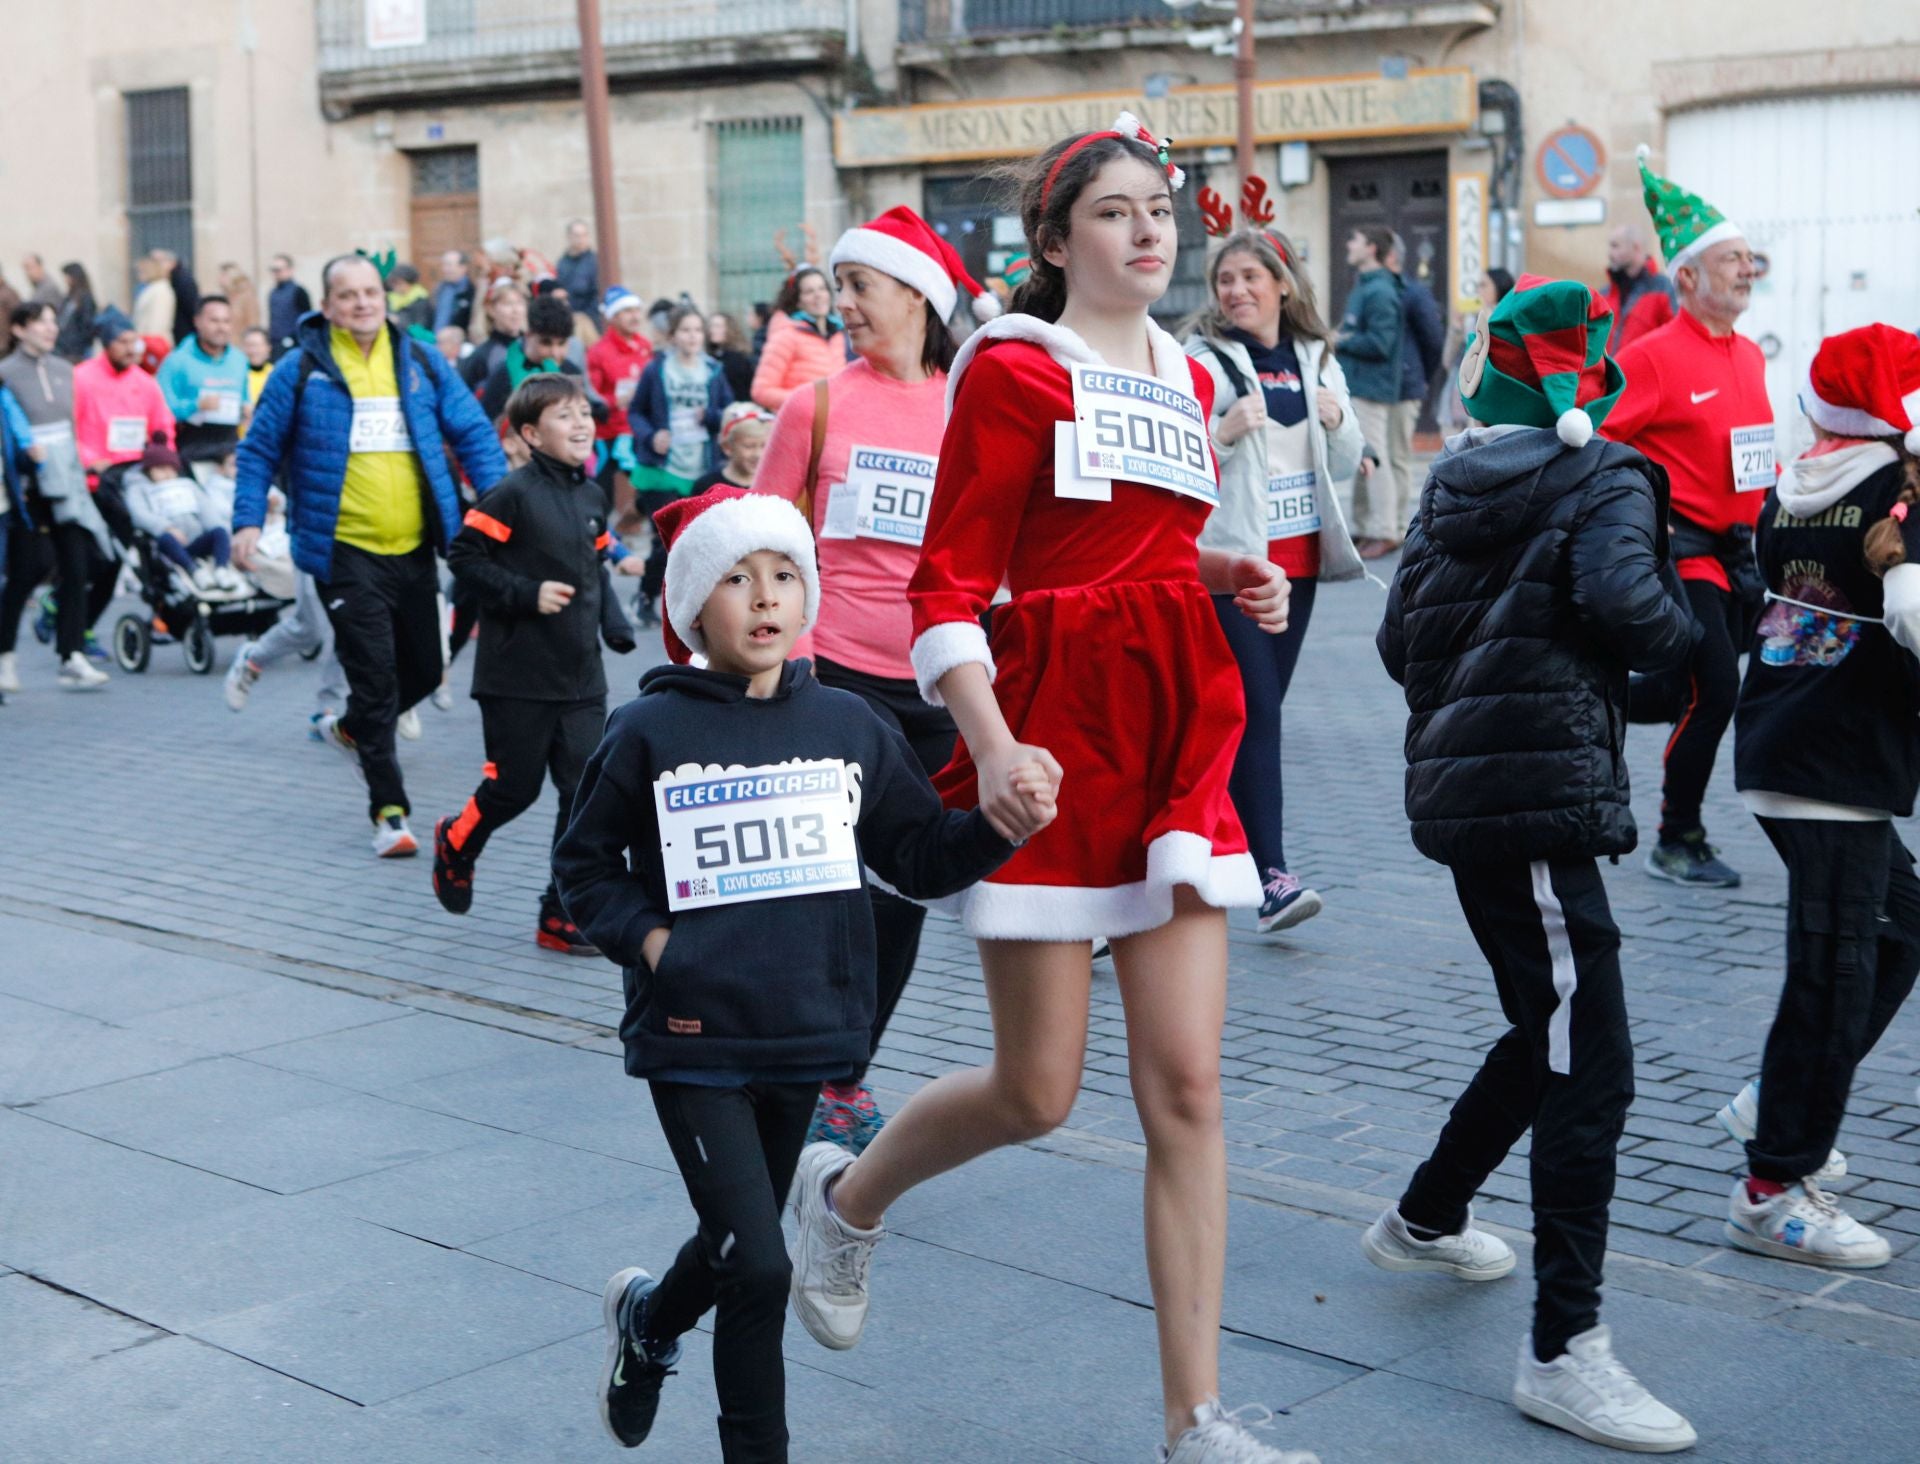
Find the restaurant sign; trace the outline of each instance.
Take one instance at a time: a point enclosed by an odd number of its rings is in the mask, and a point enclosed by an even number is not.
[[[1238,104],[1233,85],[1176,87],[1158,98],[1127,92],[968,101],[893,108],[855,109],[835,117],[835,160],[841,168],[905,165],[1030,155],[1061,137],[1108,127],[1120,111],[1131,111],[1158,135],[1170,136],[1178,148],[1231,145],[1236,141]],[[1392,80],[1378,73],[1259,82],[1254,93],[1254,134],[1257,142],[1308,141],[1462,131],[1475,125],[1478,89],[1468,68],[1411,70],[1402,78]]]

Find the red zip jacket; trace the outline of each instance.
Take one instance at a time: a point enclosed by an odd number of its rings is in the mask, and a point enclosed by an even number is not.
[[[1731,439],[1734,429],[1772,424],[1772,406],[1766,390],[1763,355],[1753,341],[1736,333],[1717,338],[1684,309],[1672,321],[1628,345],[1617,357],[1627,385],[1604,425],[1602,435],[1635,448],[1666,469],[1670,479],[1673,511],[1717,535],[1737,524],[1754,525],[1767,494],[1763,491],[1735,492]],[[1729,588],[1724,568],[1711,556],[1678,559],[1679,576]]]
[[[625,339],[617,329],[611,328],[587,353],[587,374],[594,388],[607,402],[609,409],[607,419],[596,428],[596,439],[608,441],[630,432],[629,422],[618,393],[619,384],[630,381],[636,383],[654,354],[653,348],[643,335]]]

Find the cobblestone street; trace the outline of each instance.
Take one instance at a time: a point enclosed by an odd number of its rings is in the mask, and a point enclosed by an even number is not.
[[[428,890],[428,861],[374,861],[354,771],[305,736],[314,670],[283,662],[236,717],[222,701],[217,674],[192,676],[175,647],[93,696],[59,691],[52,655],[22,644],[24,691],[0,711],[0,1100],[0,1390],[0,1436],[16,1459],[543,1459],[612,1453],[591,1413],[599,1283],[621,1264],[663,1265],[692,1218],[642,1089],[618,1075],[618,972],[534,947],[552,795],[489,846],[470,917],[444,915]],[[1276,1436],[1336,1464],[1597,1458],[1594,1448],[1524,1422],[1505,1401],[1530,1296],[1525,1257],[1514,1281],[1476,1289],[1372,1271],[1358,1252],[1358,1228],[1396,1195],[1504,1021],[1445,874],[1410,846],[1400,804],[1402,703],[1371,647],[1382,592],[1362,583],[1323,589],[1287,710],[1288,851],[1327,911],[1281,939],[1262,939],[1235,913],[1226,1061],[1233,1220],[1227,1292],[1226,1401],[1291,1408]],[[1893,1241],[1892,1265],[1854,1277],[1732,1252],[1720,1230],[1739,1153],[1712,1114],[1755,1071],[1780,980],[1784,872],[1731,790],[1729,738],[1706,810],[1709,832],[1746,881],[1738,891],[1689,893],[1648,878],[1636,855],[1607,870],[1636,1034],[1637,1087],[1613,1213],[1608,1312],[1623,1359],[1699,1427],[1698,1459],[1902,1461],[1920,1405],[1920,1010],[1903,1013],[1861,1072],[1843,1136],[1848,1210]],[[1119,994],[1100,969],[1084,1092],[1064,1130],[931,1184],[901,1204],[875,1272],[875,1323],[858,1353],[828,1355],[788,1329],[796,1459],[1144,1460],[1158,1408],[1137,1195],[1143,1148],[1128,1093]],[[873,1077],[889,1109],[927,1077],[982,1061],[990,1043],[973,944],[937,916]],[[423,706],[424,740],[400,745],[421,837],[472,788],[482,755],[462,659],[452,713]],[[663,1402],[658,1458],[716,1458],[704,1343]],[[1517,1152],[1487,1186],[1475,1215],[1526,1248],[1526,1157]],[[1630,745],[1642,839],[1655,824],[1661,735],[1641,727]],[[648,653],[608,661],[617,699],[628,695]]]

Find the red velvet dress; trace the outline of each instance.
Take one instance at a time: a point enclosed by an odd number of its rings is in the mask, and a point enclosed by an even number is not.
[[[1171,919],[1174,885],[1188,884],[1214,906],[1258,905],[1262,892],[1227,786],[1245,719],[1240,676],[1197,570],[1197,539],[1210,510],[1199,500],[1135,482],[1116,481],[1110,503],[1061,498],[1054,493],[1055,425],[1073,418],[1071,381],[1062,359],[1097,360],[1075,335],[1024,316],[996,319],[968,342],[950,376],[951,409],[922,556],[908,592],[914,620],[916,676],[930,701],[940,675],[971,660],[997,668],[994,692],[1016,738],[1048,749],[1064,768],[1058,817],[993,876],[954,900],[977,938],[1070,940],[1132,934]],[[1210,404],[1212,381],[1165,333],[1154,329],[1156,374]],[[949,808],[978,803],[976,771],[963,741],[935,783]],[[977,622],[1004,581],[1014,598],[993,609],[991,649]]]

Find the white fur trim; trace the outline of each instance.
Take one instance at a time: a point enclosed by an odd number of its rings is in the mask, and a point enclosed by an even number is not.
[[[1174,914],[1174,887],[1190,885],[1204,902],[1217,908],[1258,907],[1262,893],[1256,868],[1250,854],[1215,855],[1205,836],[1177,830],[1158,837],[1148,848],[1148,875],[1143,881],[1112,887],[1053,886],[984,881],[932,907],[961,916],[967,933],[977,939],[1054,940],[1093,940],[1135,934],[1165,925]]]
[[[1807,416],[1817,425],[1829,432],[1841,436],[1863,438],[1878,438],[1899,435],[1897,428],[1863,408],[1831,403],[1820,396],[1814,385],[1810,363],[1803,385],[1803,405]],[[1909,420],[1914,421],[1913,408],[1909,408]]]
[[[972,297],[970,311],[976,321],[983,323],[998,317],[1003,313],[1003,308],[997,296],[989,289],[982,289],[980,293]]]
[[[861,227],[848,230],[835,245],[829,260],[829,271],[841,263],[861,264],[874,268],[922,293],[944,321],[951,317],[958,299],[957,285],[940,262],[922,250],[882,231]]]
[[[938,707],[945,705],[937,689],[939,680],[950,671],[965,664],[979,664],[985,666],[990,684],[996,678],[997,671],[984,630],[976,621],[953,621],[934,625],[915,639],[910,649],[910,658],[921,695],[928,704]]]
[[[1584,446],[1593,437],[1593,427],[1591,419],[1585,411],[1576,407],[1568,409],[1557,418],[1555,428],[1557,436],[1567,445],[1576,449]]]
[[[1027,314],[1005,314],[987,322],[963,342],[949,371],[946,404],[950,416],[960,379],[979,351],[988,341],[1020,340],[1039,345],[1063,367],[1076,363],[1107,364],[1076,332]],[[1174,337],[1149,318],[1146,323],[1150,341],[1156,377],[1164,383],[1190,393],[1194,386],[1186,352]]]
[[[714,504],[688,523],[673,543],[667,559],[665,609],[669,623],[691,652],[705,652],[704,638],[693,624],[714,588],[738,561],[757,550],[773,550],[787,555],[800,570],[805,588],[805,618],[809,626],[818,622],[820,591],[814,542],[806,521],[788,501],[768,494],[751,494]]]
[[[1669,275],[1683,265],[1691,264],[1707,249],[1720,242],[1746,237],[1744,229],[1731,220],[1725,219],[1709,228],[1671,258],[1668,262]]]

